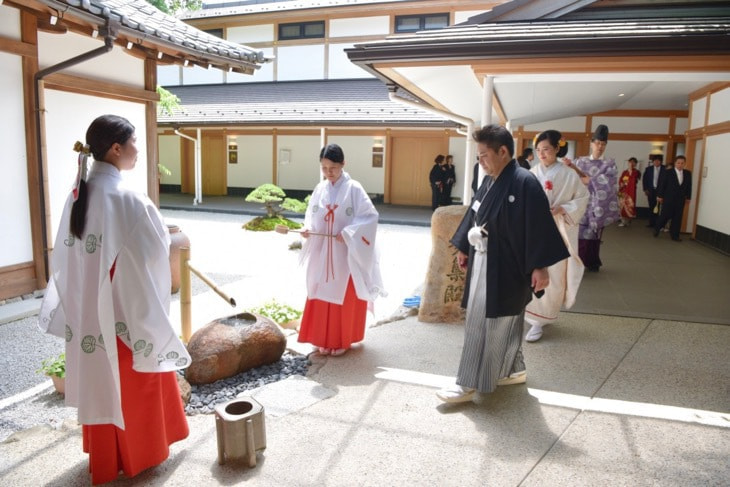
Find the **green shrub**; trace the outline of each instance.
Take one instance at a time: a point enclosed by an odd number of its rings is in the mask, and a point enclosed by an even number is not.
[[[61,353],[58,357],[45,359],[42,361],[41,366],[36,372],[38,373],[42,373],[49,376],[56,376],[61,378],[65,378],[65,353]]]
[[[257,308],[252,308],[252,312],[269,318],[281,325],[282,324],[301,318],[302,312],[288,305],[280,303],[274,299]]]

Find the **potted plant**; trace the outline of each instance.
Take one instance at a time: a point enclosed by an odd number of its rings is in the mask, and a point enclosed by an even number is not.
[[[283,328],[298,330],[300,323],[302,312],[288,305],[280,303],[275,300],[272,300],[257,308],[253,308],[252,312],[269,318]]]
[[[56,391],[62,394],[65,394],[65,353],[62,353],[54,358],[48,358],[43,360],[40,367],[37,371],[38,373],[42,373],[48,376],[52,379]]]

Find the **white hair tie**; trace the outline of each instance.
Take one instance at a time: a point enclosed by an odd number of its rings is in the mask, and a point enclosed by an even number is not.
[[[88,144],[83,144],[78,140],[74,145],[73,150],[79,153],[77,164],[78,166],[76,178],[73,188],[73,200],[77,201],[79,194],[79,188],[81,180],[86,181],[88,172],[88,166],[87,162],[90,152],[90,148]]]

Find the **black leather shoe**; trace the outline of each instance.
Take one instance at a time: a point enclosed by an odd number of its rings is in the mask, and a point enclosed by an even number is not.
[[[654,237],[658,237],[659,233],[659,230],[656,230],[656,228],[653,234]]]
[[[672,238],[673,241],[681,242],[683,240],[680,238]]]

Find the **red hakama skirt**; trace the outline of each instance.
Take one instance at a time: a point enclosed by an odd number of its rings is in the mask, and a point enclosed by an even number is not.
[[[317,299],[308,299],[305,304],[299,332],[298,341],[312,344],[318,347],[334,349],[349,349],[353,343],[359,342],[364,339],[367,310],[367,301],[359,299],[356,294],[351,276],[348,283],[343,303],[340,305]]]
[[[89,453],[89,466],[93,485],[112,481],[118,478],[120,470],[128,477],[132,477],[149,468],[158,465],[169,457],[169,445],[188,436],[189,430],[175,372],[153,373],[142,373],[134,371],[132,367],[133,360],[131,350],[117,337],[121,391],[122,410],[126,429],[121,429],[112,424],[83,425],[83,451]]]

